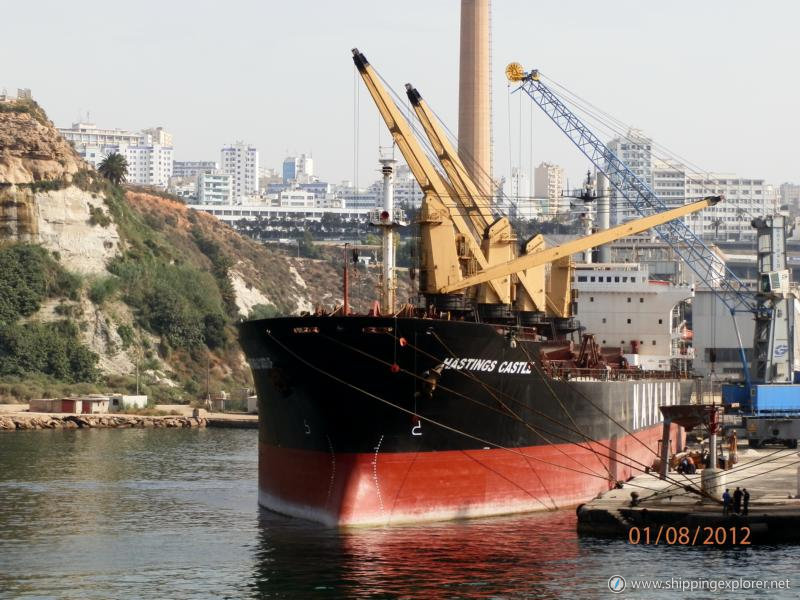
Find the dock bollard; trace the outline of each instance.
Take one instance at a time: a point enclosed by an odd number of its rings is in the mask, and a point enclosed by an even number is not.
[[[726,474],[724,470],[716,468],[706,468],[701,471],[701,487],[704,492],[715,498],[720,499],[725,488],[726,482]]]

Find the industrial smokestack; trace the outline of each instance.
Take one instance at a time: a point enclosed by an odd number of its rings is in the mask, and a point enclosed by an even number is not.
[[[490,0],[461,0],[461,6],[458,144],[459,156],[483,196],[491,199],[492,194],[491,171],[491,92],[490,69]]]

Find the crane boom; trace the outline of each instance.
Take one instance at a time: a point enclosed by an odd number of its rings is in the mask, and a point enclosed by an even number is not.
[[[521,83],[515,91],[522,90],[535,102],[597,168],[606,174],[614,187],[633,207],[641,215],[651,214],[653,210],[663,210],[668,207],[649,187],[646,183],[632,172],[541,80],[540,73],[536,69],[526,73],[518,63],[513,63],[506,68],[507,79]],[[712,289],[731,312],[757,312],[757,301],[747,287],[683,221],[672,221],[654,228],[658,234],[692,270],[702,281]]]
[[[441,289],[441,293],[450,293],[478,283],[569,257],[574,254],[599,245],[608,243],[626,236],[637,234],[716,204],[721,200],[721,196],[711,196],[699,201],[635,220],[561,245],[532,254],[527,254],[503,264],[492,267]]]
[[[479,244],[483,231],[476,232],[471,223],[465,219],[453,199],[458,196],[451,184],[446,181],[425,155],[403,114],[391,98],[367,59],[358,49],[352,49],[353,60],[365,84],[392,136],[424,194],[425,200],[421,213],[421,223],[430,229],[431,241],[427,245],[431,253],[428,263],[430,274],[427,278],[437,286],[442,283],[455,281],[462,279],[455,250],[456,246],[450,231],[444,231],[452,226],[461,234],[470,253],[481,269],[486,268],[489,264]],[[490,298],[501,303],[510,303],[510,281],[490,281],[489,286]]]
[[[470,177],[457,152],[447,138],[418,91],[410,84],[406,84],[407,95],[435,153],[457,193],[457,199],[467,212],[479,230],[484,232],[494,219],[488,199],[481,196],[477,186]]]
[[[491,204],[488,198],[483,197],[477,186],[468,173],[457,152],[448,139],[431,110],[417,89],[410,84],[406,84],[407,95],[435,153],[457,193],[456,199],[471,218],[475,226],[484,232],[484,240],[482,246],[487,259],[492,264],[505,263],[514,256],[513,248],[503,248],[504,244],[493,238],[508,237],[510,225],[505,217],[497,221],[493,218]],[[516,275],[524,295],[518,299],[518,305],[529,309],[548,310],[545,297],[542,291],[544,284],[544,273],[520,271]],[[555,301],[551,310],[559,316],[566,316],[563,302]],[[514,242],[512,237],[506,243]]]

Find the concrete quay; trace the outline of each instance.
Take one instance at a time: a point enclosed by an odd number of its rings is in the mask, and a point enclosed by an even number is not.
[[[35,430],[111,428],[192,428],[203,427],[207,425],[206,419],[186,416],[153,416],[118,414],[80,414],[58,413],[36,413],[21,412],[17,413],[0,413],[0,432]]]
[[[0,405],[0,432],[58,429],[105,428],[200,428],[205,427],[258,429],[258,415],[238,413],[209,413],[203,409],[197,410],[188,405],[159,405],[155,408],[164,414],[158,415],[144,415],[120,413],[107,413],[85,414],[29,412],[26,404]]]
[[[722,502],[687,491],[684,486],[700,489],[702,470],[693,476],[670,472],[668,480],[660,480],[657,473],[641,475],[577,508],[579,534],[609,537],[623,537],[636,544],[687,545],[724,545],[750,543],[800,542],[800,452],[775,447],[756,450],[739,450],[739,462],[724,474],[721,489],[729,488],[732,495],[736,487],[745,488],[750,492],[749,514],[723,514]],[[638,502],[632,503],[632,492],[638,493]]]

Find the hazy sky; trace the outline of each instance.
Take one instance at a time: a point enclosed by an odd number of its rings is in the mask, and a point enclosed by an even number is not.
[[[57,125],[66,126],[88,110],[97,126],[138,129],[161,124],[175,135],[176,160],[218,160],[221,145],[240,138],[259,147],[261,164],[278,168],[287,153],[312,152],[318,175],[332,182],[354,177],[354,72],[349,49],[358,47],[398,92],[411,81],[453,131],[457,126],[459,0],[350,1],[158,1],[33,1],[3,3],[0,28],[0,88],[29,87]],[[495,174],[503,175],[519,163],[528,169],[531,130],[529,101],[509,96],[503,69],[512,60],[536,68],[615,117],[644,130],[662,144],[705,169],[765,178],[771,182],[800,181],[799,56],[800,3],[769,1],[532,1],[494,0],[492,10]],[[537,108],[533,114],[533,160],[563,164],[574,184],[588,164]],[[361,185],[377,177],[377,147],[389,139],[360,80],[358,178]]]

